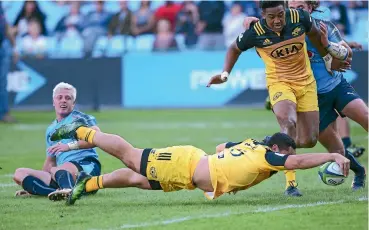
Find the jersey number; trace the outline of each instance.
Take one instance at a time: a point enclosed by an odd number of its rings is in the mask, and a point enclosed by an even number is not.
[[[231,149],[230,151],[231,155],[237,157],[243,155],[241,154],[245,154],[243,152],[237,149]]]

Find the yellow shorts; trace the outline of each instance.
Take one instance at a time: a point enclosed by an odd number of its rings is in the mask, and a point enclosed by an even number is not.
[[[160,149],[145,149],[142,155],[140,169],[142,175],[147,177],[153,189],[161,189],[166,192],[176,191],[183,189],[192,190],[196,188],[193,184],[192,178],[197,165],[201,157],[207,154],[202,150],[192,146],[174,146]]]
[[[272,107],[277,103],[284,100],[289,100],[295,103],[296,105],[297,112],[302,112],[319,111],[318,103],[317,90],[316,81],[303,86],[300,86],[289,83],[283,82],[274,83],[268,87],[269,94],[270,100]]]

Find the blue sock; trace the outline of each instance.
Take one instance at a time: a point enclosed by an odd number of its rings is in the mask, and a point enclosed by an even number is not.
[[[75,182],[74,181],[73,177],[71,173],[65,170],[58,170],[55,174],[55,178],[57,183],[61,189],[69,188],[69,189],[73,188]]]
[[[349,159],[350,161],[350,169],[356,174],[360,174],[365,173],[365,169],[364,168],[349,151],[346,150],[345,153],[345,157]]]
[[[350,145],[351,147],[352,141],[351,143],[351,138],[349,137],[346,137],[342,138],[342,141],[344,145],[345,149],[349,147]]]
[[[56,189],[51,187],[38,178],[37,178],[33,176],[29,176],[25,177],[22,183],[22,188],[31,194],[35,195],[46,196],[50,193],[56,191]]]

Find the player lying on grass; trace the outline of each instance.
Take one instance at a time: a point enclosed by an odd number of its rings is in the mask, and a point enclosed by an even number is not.
[[[320,119],[319,126],[319,142],[330,152],[335,152],[346,156],[351,162],[350,168],[356,173],[352,185],[354,191],[365,187],[365,180],[366,176],[365,169],[344,146],[337,129],[336,120],[339,115],[343,116],[347,116],[356,121],[366,130],[368,130],[368,108],[364,102],[348,82],[343,77],[343,73],[338,71],[328,72],[325,67],[324,61],[317,50],[312,44],[308,38],[306,38],[307,48],[312,68],[317,84],[318,92],[319,114]],[[326,48],[331,44],[335,44],[348,50],[347,57],[352,59],[352,51],[347,43],[341,37],[339,30],[335,27],[333,23],[326,19],[330,14],[328,9],[319,6],[319,2],[315,1],[294,1],[288,1],[288,6],[293,9],[303,9],[310,13],[315,22],[321,31],[321,42]],[[248,28],[248,23],[245,23],[246,28]],[[254,22],[259,20],[254,18]]]
[[[263,19],[256,23],[240,35],[230,47],[227,52],[224,64],[223,73],[212,77],[208,84],[209,88],[212,84],[221,84],[226,82],[227,78],[242,52],[255,47],[256,51],[265,63],[266,71],[267,86],[269,94],[272,98],[271,102],[275,116],[280,126],[280,131],[289,135],[295,140],[298,148],[311,148],[315,146],[318,140],[319,128],[319,113],[316,82],[312,71],[310,65],[308,54],[306,48],[305,37],[308,37],[323,58],[324,56],[324,67],[331,71],[332,57],[343,60],[347,58],[347,49],[344,47],[338,47],[341,52],[337,52],[335,45],[326,50],[321,41],[321,35],[319,29],[310,16],[308,12],[300,9],[290,9],[286,8],[285,1],[268,1],[262,0],[260,3]],[[286,187],[285,194],[292,196],[302,196],[301,192],[297,189],[296,176],[294,171],[286,171]]]
[[[75,138],[86,141],[100,148],[106,152],[122,161],[130,169],[124,168],[102,176],[92,177],[85,173],[81,172],[71,193],[70,190],[63,190],[55,193],[63,193],[68,195],[67,204],[71,205],[85,193],[105,188],[137,187],[143,189],[161,190],[165,192],[176,191],[183,189],[191,190],[198,188],[204,191],[207,198],[214,199],[225,193],[247,189],[269,178],[280,170],[291,169],[306,169],[318,166],[326,162],[335,161],[339,164],[345,176],[348,175],[350,160],[339,154],[318,153],[295,155],[296,144],[292,138],[282,133],[277,133],[272,136],[266,146],[252,139],[236,143],[229,142],[218,146],[219,154],[208,155],[202,150],[192,146],[178,146],[156,149],[148,148],[144,149],[136,148],[119,136],[100,132],[87,127],[82,118],[74,123],[65,125],[56,130],[51,139],[55,141],[66,138]]]
[[[87,125],[94,129],[99,130],[96,125],[96,121],[94,117],[85,114],[74,109],[76,99],[77,91],[72,85],[65,83],[58,83],[53,90],[53,104],[55,108],[56,118],[46,130],[46,158],[42,170],[38,170],[27,168],[20,168],[16,169],[13,180],[18,184],[22,186],[24,190],[17,191],[16,196],[27,196],[31,195],[47,196],[58,189],[72,188],[74,184],[77,175],[79,171],[84,171],[94,176],[100,175],[100,163],[93,144],[88,143],[84,141],[77,141],[70,139],[63,140],[60,142],[51,141],[50,137],[53,132],[62,125],[69,124],[76,119],[80,118],[84,118]],[[50,199],[59,199],[62,197],[54,196],[49,196]]]

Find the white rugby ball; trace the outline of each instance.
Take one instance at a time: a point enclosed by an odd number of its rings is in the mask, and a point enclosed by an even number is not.
[[[345,179],[345,177],[342,172],[342,170],[339,165],[335,162],[327,162],[320,167],[318,172],[319,176],[323,183],[324,183],[331,186],[336,186],[341,184],[344,183]]]

